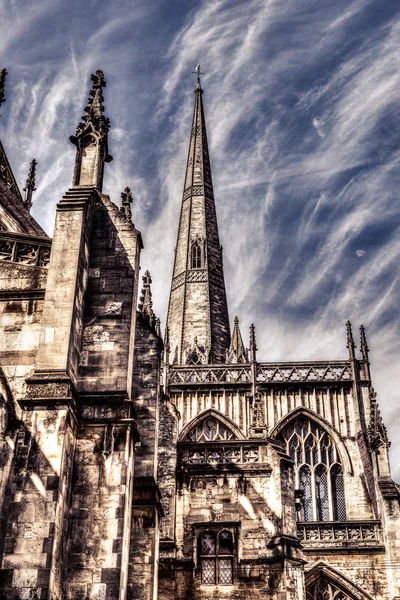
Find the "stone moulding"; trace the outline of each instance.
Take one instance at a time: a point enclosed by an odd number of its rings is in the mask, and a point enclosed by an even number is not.
[[[307,551],[311,550],[322,551],[333,551],[337,550],[341,552],[348,550],[358,551],[372,549],[375,551],[384,551],[384,546],[381,537],[381,522],[377,520],[370,520],[368,521],[326,522],[299,522],[297,525],[297,535],[303,547]]]
[[[285,363],[257,363],[256,370],[256,380],[258,384],[272,383],[276,384],[285,383],[327,383],[342,382],[351,383],[352,379],[350,363],[347,361],[335,362]],[[242,384],[251,383],[251,364],[233,364],[231,365],[196,365],[195,369],[191,365],[183,366],[170,366],[170,385],[183,385],[240,383]]]

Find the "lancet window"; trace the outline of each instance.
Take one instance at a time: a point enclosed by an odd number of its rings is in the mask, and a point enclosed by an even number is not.
[[[323,578],[319,578],[317,582],[310,586],[306,591],[306,600],[351,600],[351,597]]]
[[[200,244],[197,240],[192,243],[191,250],[191,269],[198,269],[202,267],[202,253]]]
[[[223,529],[221,530],[209,530],[201,534],[198,540],[198,554],[201,572],[201,583],[204,585],[233,585],[233,570],[234,548],[233,537],[231,531]]]
[[[300,517],[302,521],[340,521],[346,519],[346,514],[344,490],[343,470],[340,457],[334,442],[324,429],[306,417],[300,417],[289,423],[279,436],[286,445],[287,452],[295,463],[296,479],[296,488],[302,490],[303,494],[302,505]]]
[[[195,442],[222,441],[236,439],[232,432],[219,421],[213,417],[208,417],[198,425],[190,432],[185,441]]]

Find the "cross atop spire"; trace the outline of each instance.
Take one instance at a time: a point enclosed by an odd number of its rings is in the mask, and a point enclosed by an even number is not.
[[[6,77],[8,73],[6,69],[4,67],[0,73],[0,107],[2,103],[6,101],[6,99],[4,94],[5,90],[5,85]]]
[[[33,193],[36,189],[35,184],[36,170],[37,162],[34,158],[30,164],[28,176],[25,186],[22,190],[26,193],[23,202],[24,205],[29,211],[32,206],[32,199]]]
[[[200,69],[200,64],[198,64],[193,72],[197,74],[197,89],[201,89],[201,82],[200,75],[204,75],[204,74]]]

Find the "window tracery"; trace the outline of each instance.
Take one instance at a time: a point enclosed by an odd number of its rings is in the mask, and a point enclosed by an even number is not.
[[[213,417],[209,417],[205,419],[193,429],[189,433],[185,441],[199,442],[218,441],[224,441],[234,439],[236,438],[233,433],[217,419]]]
[[[191,249],[191,269],[200,269],[202,266],[202,256],[201,247],[199,241],[195,240],[192,244]]]
[[[296,477],[296,488],[300,488],[304,492],[301,511],[301,521],[314,521],[345,520],[346,516],[343,475],[343,470],[340,457],[335,444],[329,435],[323,428],[304,416],[302,416],[289,423],[279,436],[286,445],[286,451],[295,463]]]
[[[351,597],[346,594],[331,583],[325,579],[321,577],[314,584],[307,588],[306,593],[306,600],[351,600]]]
[[[233,585],[233,570],[234,548],[232,533],[229,530],[223,529],[219,531],[209,530],[203,533],[199,538],[198,548],[199,564],[201,571],[201,583],[204,585]]]

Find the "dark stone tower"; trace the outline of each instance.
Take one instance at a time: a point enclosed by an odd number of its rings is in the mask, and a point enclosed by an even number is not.
[[[175,257],[167,321],[171,351],[171,360],[179,364],[225,362],[225,355],[230,343],[230,330],[223,270],[222,249],[220,244],[214,198],[202,97],[203,92],[199,76],[195,92],[195,102],[182,204]]]

